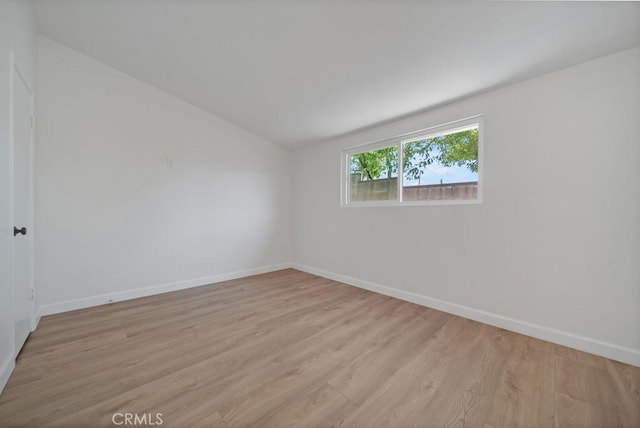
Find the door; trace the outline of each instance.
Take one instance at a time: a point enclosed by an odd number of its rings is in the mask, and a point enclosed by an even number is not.
[[[24,79],[18,67],[14,64],[12,79],[12,115],[11,128],[13,144],[13,212],[14,228],[12,270],[13,296],[14,302],[13,308],[15,355],[17,355],[24,344],[31,330],[32,310],[33,305],[32,300],[32,226],[32,136],[33,112],[32,93]]]

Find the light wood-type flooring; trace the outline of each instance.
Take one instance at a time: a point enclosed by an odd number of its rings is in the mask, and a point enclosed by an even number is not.
[[[20,354],[15,370],[0,398],[0,427],[113,427],[112,416],[117,413],[134,413],[155,423],[160,412],[164,427],[230,426],[283,427],[377,427],[640,427],[640,369],[602,358],[290,269],[207,286],[45,317]]]

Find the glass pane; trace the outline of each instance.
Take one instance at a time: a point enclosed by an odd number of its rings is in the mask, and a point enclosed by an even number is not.
[[[408,142],[403,145],[403,201],[454,200],[462,200],[477,199],[478,189],[478,130],[477,126],[461,131]]]
[[[398,198],[397,192],[398,168],[398,146],[393,146],[385,148],[350,155],[349,161],[350,171],[350,201],[395,200]]]

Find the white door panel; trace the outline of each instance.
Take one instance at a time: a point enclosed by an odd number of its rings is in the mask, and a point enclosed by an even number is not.
[[[32,123],[33,111],[32,94],[16,66],[13,71],[12,124],[13,146],[13,215],[14,223],[13,254],[13,313],[15,336],[15,355],[19,353],[31,330],[32,308],[32,241],[31,236],[32,214]]]

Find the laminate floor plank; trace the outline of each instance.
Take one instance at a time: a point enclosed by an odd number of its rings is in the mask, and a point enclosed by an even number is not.
[[[640,368],[563,347],[290,269],[45,317],[25,345],[0,400],[0,427],[112,427],[114,413],[134,413],[150,421],[161,412],[164,427],[441,427],[640,427]]]

